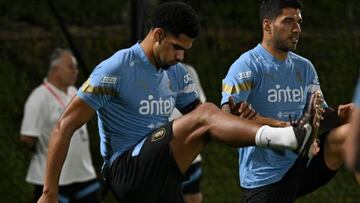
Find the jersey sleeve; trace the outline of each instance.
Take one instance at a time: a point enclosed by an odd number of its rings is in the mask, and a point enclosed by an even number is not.
[[[236,102],[246,101],[252,89],[256,87],[257,75],[255,69],[250,63],[246,61],[241,57],[233,63],[230,68],[226,76],[222,81],[222,94],[221,105],[225,104],[229,99],[230,96],[234,98]]]
[[[119,84],[120,76],[116,74],[112,73],[112,71],[107,71],[109,68],[101,64],[96,67],[90,76],[77,92],[77,95],[89,105],[96,111],[109,102],[112,98],[117,96],[118,92],[117,91]]]
[[[48,119],[48,114],[45,96],[46,95],[42,94],[40,89],[35,89],[30,95],[25,104],[24,109],[24,114],[21,126],[21,135],[31,136],[35,137],[39,137],[42,133],[42,130],[46,120]]]
[[[179,64],[178,67],[177,71],[177,75],[179,83],[179,89],[178,94],[176,100],[176,108],[180,110],[180,111],[185,108],[199,98],[195,83],[194,82],[191,76],[186,69],[186,68]]]
[[[360,77],[358,80],[357,86],[355,92],[353,101],[358,108],[360,108]]]
[[[186,64],[182,64],[187,68],[187,70],[191,77],[196,87],[196,89],[198,93],[199,98],[201,102],[205,102],[206,100],[206,96],[201,84],[200,79],[197,72],[196,72],[195,68],[194,68],[191,66]]]

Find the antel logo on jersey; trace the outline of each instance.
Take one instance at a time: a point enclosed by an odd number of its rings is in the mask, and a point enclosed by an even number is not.
[[[148,95],[148,100],[141,100],[140,103],[139,113],[143,115],[170,115],[172,112],[173,111],[175,102],[173,97],[170,97],[166,99],[164,99],[161,97],[157,100],[156,101],[152,95]]]
[[[275,87],[275,89],[269,89],[268,92],[267,100],[270,102],[304,102],[305,100],[305,92],[302,86],[299,87],[299,89],[292,89],[288,86],[285,87],[287,88],[281,88],[281,86],[277,84]]]

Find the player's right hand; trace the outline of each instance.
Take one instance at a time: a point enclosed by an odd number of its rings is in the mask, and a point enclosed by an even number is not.
[[[319,143],[321,141],[317,139],[315,140],[314,141],[311,147],[310,146],[310,151],[312,155],[313,156],[317,155],[319,153],[320,149]]]

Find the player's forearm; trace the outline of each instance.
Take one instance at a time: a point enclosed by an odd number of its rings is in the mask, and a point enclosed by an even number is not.
[[[277,120],[270,118],[264,117],[260,115],[256,115],[252,120],[256,122],[257,123],[264,125],[268,125],[274,127],[285,127],[290,125],[290,123],[288,122]]]
[[[44,194],[53,195],[57,195],[58,189],[58,184],[62,166],[65,160],[70,142],[72,133],[70,129],[61,128],[59,124],[53,131],[51,136],[49,140],[48,151],[47,162],[45,176],[45,181],[43,190]]]
[[[262,125],[268,125],[274,127],[282,127],[289,126],[290,124],[290,123],[273,119],[271,118],[264,117],[258,114],[250,119],[248,120],[250,120]],[[221,109],[225,112],[233,114],[228,104],[223,104],[225,105],[222,105]],[[248,118],[242,117],[245,119],[247,119]]]

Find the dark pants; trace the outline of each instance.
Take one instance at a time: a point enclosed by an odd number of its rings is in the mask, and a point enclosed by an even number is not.
[[[324,158],[324,146],[325,140],[328,135],[328,132],[320,136],[320,152],[309,162],[308,158],[303,158],[299,157],[294,164],[280,181],[272,184],[252,189],[244,189],[245,203],[293,203],[298,197],[303,196],[312,192],[329,182],[333,178],[337,171],[333,171],[329,169],[326,165]]]
[[[69,184],[70,185],[59,186],[59,203],[99,203],[100,201],[100,183],[95,179],[89,181],[77,183]],[[42,194],[43,189],[43,185],[34,185],[34,198],[33,202],[36,203]]]
[[[189,194],[201,193],[200,187],[200,183],[202,174],[201,166],[201,162],[195,162],[197,163],[193,163],[186,172],[185,175],[189,177],[189,179],[182,183],[183,187],[182,191],[184,195]]]
[[[143,142],[141,142],[118,157],[117,157],[104,174],[107,174],[105,178],[111,190],[118,201],[122,203],[183,203],[183,199],[181,190],[182,188],[181,184],[184,179],[184,177],[180,171],[172,155],[169,144],[172,137],[172,122],[166,124],[162,127],[149,134]]]

